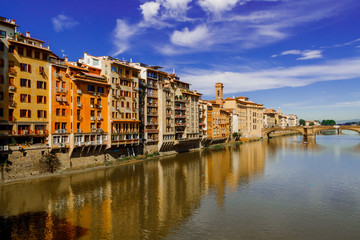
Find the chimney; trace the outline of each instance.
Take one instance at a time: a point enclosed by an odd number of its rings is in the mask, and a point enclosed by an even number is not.
[[[132,58],[130,58],[130,63],[132,63]]]
[[[15,20],[11,20],[10,23],[15,25],[15,23],[16,25]]]
[[[26,37],[29,37],[30,39],[31,34],[30,36],[30,32],[26,32]]]
[[[66,57],[64,58],[65,62],[68,62],[68,57]]]

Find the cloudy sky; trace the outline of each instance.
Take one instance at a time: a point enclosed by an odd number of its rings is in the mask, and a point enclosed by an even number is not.
[[[35,0],[21,3],[21,9],[17,1],[3,0],[0,16],[15,19],[22,32],[31,31],[32,36],[45,40],[54,52],[60,55],[65,54],[71,60],[76,60],[86,52],[96,56],[108,55],[153,65],[162,65],[167,72],[175,71],[182,79],[191,83],[193,88],[204,94],[203,99],[213,99],[215,94],[214,86],[217,81],[224,83],[225,96],[247,96],[255,102],[262,103],[269,108],[281,108],[284,113],[296,113],[301,118],[310,120],[317,119],[334,119],[339,120],[360,118],[360,2],[356,0],[187,0],[136,0],[100,1],[86,0],[53,2]]]

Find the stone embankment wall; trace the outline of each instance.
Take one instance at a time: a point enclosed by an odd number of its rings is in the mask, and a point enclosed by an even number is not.
[[[57,171],[61,173],[65,171],[81,169],[104,165],[115,161],[124,157],[145,154],[144,155],[157,153],[157,147],[151,148],[146,147],[144,150],[141,146],[135,147],[131,146],[124,148],[116,148],[105,149],[105,147],[75,148],[70,154],[69,149],[62,149],[52,150],[45,146],[38,146],[34,145],[30,147],[24,147],[14,146],[10,148],[9,160],[12,164],[4,169],[3,174],[5,179],[1,182],[6,182],[20,179],[24,179],[35,176],[47,175],[51,174],[46,170],[46,166],[40,161],[47,153],[52,152],[59,158],[61,164]],[[170,151],[164,154],[172,154],[183,151],[193,149],[199,149],[204,147],[197,142],[183,146],[181,146],[174,151]],[[294,133],[285,132],[283,133],[277,133],[273,135],[277,136],[293,135]],[[227,142],[230,144],[235,143],[234,138]],[[240,140],[247,143],[248,139],[247,139]]]

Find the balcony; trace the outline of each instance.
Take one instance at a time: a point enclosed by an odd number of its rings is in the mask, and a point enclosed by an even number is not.
[[[28,135],[32,133],[32,131],[30,130],[18,130],[17,133],[17,135]]]
[[[17,119],[13,116],[9,116],[9,118],[8,118],[10,122],[15,122],[16,120]]]
[[[67,133],[67,129],[55,129],[55,133],[60,134],[66,134]]]
[[[96,104],[96,107],[100,109],[102,109],[102,105],[100,104]]]
[[[61,93],[62,92],[62,88],[60,87],[56,87],[56,92]]]
[[[16,86],[12,85],[9,86],[9,91],[14,92],[16,91]]]
[[[145,129],[145,132],[148,133],[159,133],[159,130],[157,129]]]
[[[175,115],[175,118],[186,118],[186,115]]]
[[[96,119],[96,117],[95,116],[91,116],[90,119],[91,121],[95,121]]]
[[[147,106],[150,107],[157,107],[157,103],[148,103]]]
[[[9,101],[9,107],[13,108],[17,107],[15,106],[17,105],[15,101]]]
[[[48,130],[44,129],[40,129],[42,130],[38,129],[34,131],[34,134],[39,135],[48,134]]]
[[[175,106],[175,109],[178,110],[186,110],[186,107],[184,106]]]
[[[17,74],[16,70],[14,69],[16,68],[10,67],[8,72],[10,76],[16,76]]]
[[[80,147],[80,146],[84,146],[86,144],[83,142],[75,142],[75,146]]]
[[[61,91],[63,93],[67,93],[69,91],[65,88],[62,88]]]
[[[97,121],[102,121],[103,119],[103,117],[102,116],[98,116],[97,119]]]
[[[56,73],[56,78],[61,79],[63,78],[63,75],[60,73]]]
[[[68,148],[69,147],[69,143],[55,143],[51,146],[54,148]]]
[[[147,116],[158,116],[157,112],[149,112],[148,111]]]
[[[153,98],[157,98],[158,97],[157,93],[147,93],[147,96]]]
[[[83,130],[79,128],[78,128],[76,132],[77,133],[83,133]]]
[[[179,122],[175,122],[175,126],[186,126],[186,123]]]
[[[147,122],[147,125],[158,125],[158,122]]]
[[[77,94],[81,95],[82,93],[81,89],[77,89]]]
[[[82,121],[83,119],[83,117],[79,115],[78,114],[77,119],[78,121]]]
[[[147,84],[147,87],[152,88],[158,89],[157,88],[157,84]]]
[[[77,107],[80,108],[82,107],[82,103],[78,102],[77,103]]]

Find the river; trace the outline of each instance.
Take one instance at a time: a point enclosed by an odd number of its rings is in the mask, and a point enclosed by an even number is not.
[[[0,239],[288,239],[360,239],[360,135],[336,135],[328,136],[320,135],[315,142],[303,144],[301,136],[283,137],[227,147],[180,154],[163,158],[159,160],[150,160],[135,164],[96,170],[44,179],[36,179],[18,184],[0,186]]]

